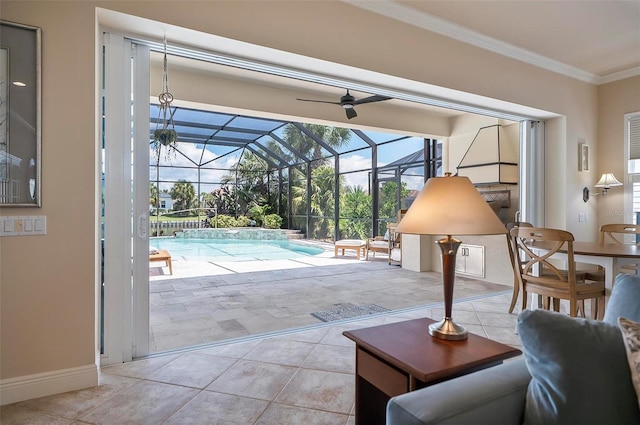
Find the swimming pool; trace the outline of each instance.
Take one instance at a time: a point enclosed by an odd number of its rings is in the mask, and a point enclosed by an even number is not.
[[[173,258],[183,258],[187,260],[216,262],[223,261],[279,260],[284,259],[292,259],[317,255],[325,251],[321,248],[303,245],[285,240],[244,240],[222,239],[178,238],[150,238],[150,249],[157,249],[168,250]]]

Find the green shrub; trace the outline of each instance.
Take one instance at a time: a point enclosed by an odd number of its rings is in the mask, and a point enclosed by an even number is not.
[[[209,220],[210,226],[213,228],[217,227],[218,228],[247,227],[251,226],[250,225],[251,219],[245,216],[239,216],[238,218],[228,215],[220,214],[215,217],[210,217]]]
[[[277,214],[271,214],[264,216],[263,222],[263,226],[266,228],[273,229],[278,229],[281,227],[282,223],[282,217],[281,217]]]
[[[267,213],[270,209],[270,206],[265,204],[266,205],[255,205],[250,208],[249,213],[252,219],[256,221],[259,226],[264,226],[264,220]]]
[[[224,228],[236,227],[236,219],[232,216],[221,214],[210,218],[210,223],[211,227]]]
[[[249,227],[250,223],[250,219],[248,217],[244,216],[239,216],[236,220],[236,227]]]

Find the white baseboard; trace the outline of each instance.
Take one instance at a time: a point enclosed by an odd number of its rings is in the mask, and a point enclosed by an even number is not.
[[[98,369],[95,363],[84,366],[30,375],[0,380],[0,405],[4,405],[49,395],[55,394],[96,386],[98,385]]]

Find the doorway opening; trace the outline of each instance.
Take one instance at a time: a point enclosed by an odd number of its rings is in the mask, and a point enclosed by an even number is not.
[[[316,197],[320,197],[329,193],[320,189],[316,190],[310,183],[318,183],[319,180],[307,177],[309,175],[308,171],[321,168],[316,161],[316,159],[308,158],[306,160],[292,166],[287,170],[286,176],[291,185],[295,186],[294,182],[300,182],[299,188],[306,189],[306,192],[299,202],[295,205],[299,208],[300,214],[295,214],[294,205],[293,189],[287,193],[283,188],[279,188],[278,205],[279,210],[284,204],[291,212],[286,219],[293,225],[290,227],[299,227],[304,230],[307,237],[313,236],[311,230],[318,228],[324,229],[322,236],[326,237],[327,241],[335,240],[341,236],[341,229],[351,224],[353,228],[348,231],[358,231],[357,222],[371,222],[371,231],[367,234],[373,236],[376,234],[381,234],[384,229],[384,222],[389,217],[380,216],[380,209],[372,211],[371,217],[355,217],[359,220],[355,221],[353,217],[343,216],[344,210],[337,209],[337,213],[334,212],[334,216],[316,215],[311,213],[313,205],[309,202],[309,198]],[[383,192],[380,181],[375,181],[385,172],[391,170],[387,167],[386,169],[383,167],[390,164],[384,162],[380,168],[380,160],[377,155],[371,154],[371,158],[365,158],[366,161],[370,161],[372,165],[368,168],[357,168],[351,164],[357,164],[359,153],[355,150],[341,152],[333,158],[340,158],[334,160],[333,175],[329,172],[326,180],[331,187],[335,188],[338,184],[341,178],[357,178],[362,176],[366,176],[368,187],[373,188],[372,192],[379,198]],[[150,203],[140,200],[138,207],[144,206],[145,210],[144,214],[130,216],[130,222],[133,223],[132,228],[137,229],[138,234],[138,238],[142,239],[141,245],[147,244],[144,250],[139,249],[134,255],[132,253],[134,268],[142,263],[148,266],[147,257],[149,249],[148,243],[145,238],[148,238],[149,233],[148,228],[148,216]],[[124,331],[115,329],[113,325],[105,327],[120,334],[120,344],[126,344],[126,340],[136,340],[135,336],[126,337],[128,332],[131,335],[136,335],[141,332],[144,333],[144,326],[139,325],[145,321],[141,319],[139,323],[134,320],[136,324],[132,329],[127,330],[125,325]],[[404,167],[404,170],[411,172],[411,178],[420,179],[424,180],[426,173],[424,170],[426,168],[425,163],[430,161],[434,158],[427,160],[418,158],[413,167]],[[138,315],[144,315],[144,311],[149,312],[148,297],[146,301],[142,300],[144,290],[134,298],[134,307],[131,315],[134,317]],[[109,262],[114,268],[119,263],[126,263],[125,257],[118,259],[118,256],[110,256],[108,246],[105,250],[105,269],[110,270]],[[153,351],[144,343],[133,345],[138,348],[136,356],[132,353],[131,358],[145,355]],[[135,282],[131,285],[126,284],[121,287],[121,295],[131,291],[136,292],[140,288]],[[402,205],[403,191],[398,191],[396,186],[394,194],[400,193],[400,195],[396,196],[394,202],[398,205]],[[370,140],[364,138],[360,138],[366,146],[370,144],[374,138],[371,134],[364,133]],[[430,143],[426,140],[438,140],[432,136],[428,138],[423,135],[418,137],[422,143]],[[108,295],[105,295],[106,302],[104,311],[108,313],[111,308]],[[122,302],[127,300],[126,295],[118,300],[112,301],[121,304],[121,308],[127,309],[126,306],[122,306]],[[276,163],[280,159],[267,153],[266,157],[271,161]],[[335,193],[341,194],[341,189],[333,192],[334,206],[339,206],[341,202],[335,202]],[[143,114],[135,116],[135,121],[142,116],[150,117],[152,114],[148,111]],[[329,229],[332,227],[325,225],[333,220],[333,235]],[[147,182],[152,181],[151,175],[148,174],[143,180]],[[128,241],[131,246],[132,235],[125,236],[123,237]],[[397,134],[393,137],[404,137],[408,140],[417,136],[398,136]],[[219,113],[228,114],[228,108],[220,107],[223,110]],[[148,152],[138,154],[137,158],[141,158],[145,154],[148,160]],[[358,136],[357,131],[362,132],[362,129],[349,129]],[[148,134],[139,138],[138,140],[148,140]],[[290,153],[294,156],[301,157],[289,148]],[[257,152],[262,152],[259,150],[256,152],[249,152],[258,157],[260,156]],[[138,335],[138,340],[145,340],[144,336]],[[374,133],[384,133],[382,130],[376,129]],[[138,170],[138,165],[130,167],[133,170]],[[492,120],[501,120],[501,118],[489,117]],[[308,137],[309,130],[307,127],[307,132],[301,131]],[[335,170],[346,170],[344,173],[336,172]],[[105,324],[109,323],[108,317],[105,317]],[[348,194],[349,189],[344,189],[345,195]],[[143,304],[147,303],[146,307],[144,306],[140,307],[139,303]],[[338,167],[335,167],[335,162],[339,162]],[[325,196],[330,201],[332,196]],[[110,334],[105,328],[105,335]],[[264,114],[273,116],[273,113],[266,113]],[[335,128],[334,123],[328,123]],[[110,343],[105,340],[105,346]],[[359,192],[355,189],[356,197]],[[455,115],[461,112],[456,110]],[[104,316],[112,316],[112,314],[107,314]],[[146,332],[150,329],[147,325]],[[159,163],[155,165],[159,169]],[[105,277],[105,281],[108,281],[108,277]],[[321,145],[320,152],[324,146]],[[147,269],[147,280],[148,278],[148,267]],[[122,126],[126,129],[126,124]],[[429,168],[433,164],[428,164]],[[378,213],[378,217],[373,216]],[[149,292],[147,287],[147,297]],[[344,154],[343,158],[339,157]],[[152,69],[151,65],[148,69]],[[383,169],[379,172],[379,168]],[[401,186],[403,182],[401,178]],[[149,193],[147,190],[145,195]],[[286,192],[286,196],[282,195]],[[140,286],[144,289],[144,285]],[[104,92],[109,93],[109,91]]]

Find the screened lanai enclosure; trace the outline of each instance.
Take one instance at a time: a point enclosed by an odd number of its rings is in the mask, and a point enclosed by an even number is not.
[[[150,215],[180,214],[185,215],[199,213],[198,226],[227,228],[230,220],[241,226],[272,224],[262,221],[268,215],[281,217],[278,227],[299,230],[309,239],[331,241],[348,238],[362,239],[385,233],[387,224],[396,220],[398,210],[407,208],[429,177],[442,174],[442,144],[438,140],[419,137],[238,115],[179,107],[170,107],[170,121],[177,137],[170,143],[162,143],[154,134],[167,121],[159,104],[150,104]]]

